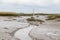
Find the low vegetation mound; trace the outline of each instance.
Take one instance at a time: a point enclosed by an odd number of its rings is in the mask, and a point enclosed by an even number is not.
[[[30,17],[32,18],[28,18],[27,21],[33,21],[36,22],[34,21],[43,22],[45,21],[38,19],[33,18],[35,17]]]
[[[59,18],[60,18],[60,15],[48,15],[47,20],[53,20]]]

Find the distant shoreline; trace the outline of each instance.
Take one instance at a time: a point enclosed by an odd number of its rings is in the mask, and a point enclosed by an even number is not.
[[[33,16],[33,13],[27,13],[29,14],[25,13],[21,13],[11,12],[0,12],[0,16]],[[60,14],[53,14],[41,13],[34,13],[34,15],[59,15],[60,17]]]

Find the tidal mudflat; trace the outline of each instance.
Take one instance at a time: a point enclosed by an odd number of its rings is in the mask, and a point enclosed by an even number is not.
[[[40,19],[44,21],[42,24],[40,22],[34,21],[29,21],[28,23],[27,19],[32,17],[30,16],[18,16],[20,17],[16,16],[18,17],[10,16],[0,16],[0,40],[60,40],[60,21],[57,20],[60,20],[59,18],[54,20],[46,20],[47,18],[47,16],[38,16],[40,17],[33,16],[37,19]]]

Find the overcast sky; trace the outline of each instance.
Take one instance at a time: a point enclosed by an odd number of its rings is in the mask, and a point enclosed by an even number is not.
[[[39,12],[50,13],[60,13],[60,0],[0,0],[0,11],[7,11],[11,12],[9,11],[16,12],[20,12],[31,13],[33,8],[34,10],[35,8],[35,12]]]

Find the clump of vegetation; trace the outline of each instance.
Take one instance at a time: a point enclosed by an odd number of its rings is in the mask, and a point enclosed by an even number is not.
[[[53,20],[59,18],[60,18],[60,15],[48,15],[47,19],[45,20]]]
[[[18,19],[14,19],[12,20],[16,20]]]
[[[35,21],[35,18],[33,17],[29,18],[28,17],[27,21]]]
[[[30,22],[35,21],[33,22],[37,21],[41,23],[45,21],[38,19],[36,19],[33,17],[29,18],[28,17],[27,21],[32,21]]]
[[[52,20],[56,19],[56,16],[49,15],[47,18],[49,19],[46,20]]]

